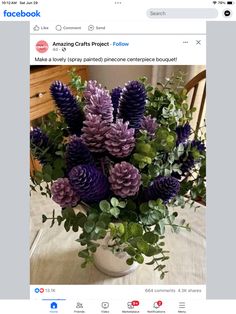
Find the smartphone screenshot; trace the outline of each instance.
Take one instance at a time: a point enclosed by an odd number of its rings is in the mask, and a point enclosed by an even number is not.
[[[0,308],[4,314],[23,310],[27,313],[170,313],[229,312],[235,309],[235,272],[233,266],[236,260],[233,250],[235,238],[233,200],[235,186],[233,160],[234,153],[233,92],[235,61],[235,1],[156,1],[106,0],[82,2],[72,0],[44,2],[40,1],[1,1],[0,8],[1,63],[2,73],[2,147],[1,151],[2,177],[1,191],[3,202],[1,209],[2,218],[1,245],[3,249],[0,274]]]

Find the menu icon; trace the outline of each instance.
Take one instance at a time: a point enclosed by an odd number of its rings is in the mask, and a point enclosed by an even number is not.
[[[179,304],[179,310],[184,310],[186,307],[186,305],[184,301],[180,301]]]

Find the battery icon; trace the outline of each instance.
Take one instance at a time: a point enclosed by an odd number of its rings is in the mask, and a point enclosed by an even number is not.
[[[233,1],[227,1],[228,6],[229,5],[232,5],[233,3]]]

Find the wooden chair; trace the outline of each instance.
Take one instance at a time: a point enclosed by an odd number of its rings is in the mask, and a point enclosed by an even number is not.
[[[196,130],[199,130],[204,110],[205,103],[206,97],[206,70],[204,70],[198,74],[188,82],[185,86],[185,88],[190,96],[190,108],[196,107],[198,111],[198,113],[196,125]],[[199,88],[201,83],[205,83],[203,88]],[[200,97],[200,107],[197,103],[197,101]]]

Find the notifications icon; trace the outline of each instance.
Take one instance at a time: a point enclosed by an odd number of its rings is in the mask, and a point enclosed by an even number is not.
[[[160,308],[163,304],[164,303],[160,300],[155,302],[154,302],[153,306],[155,309]]]

